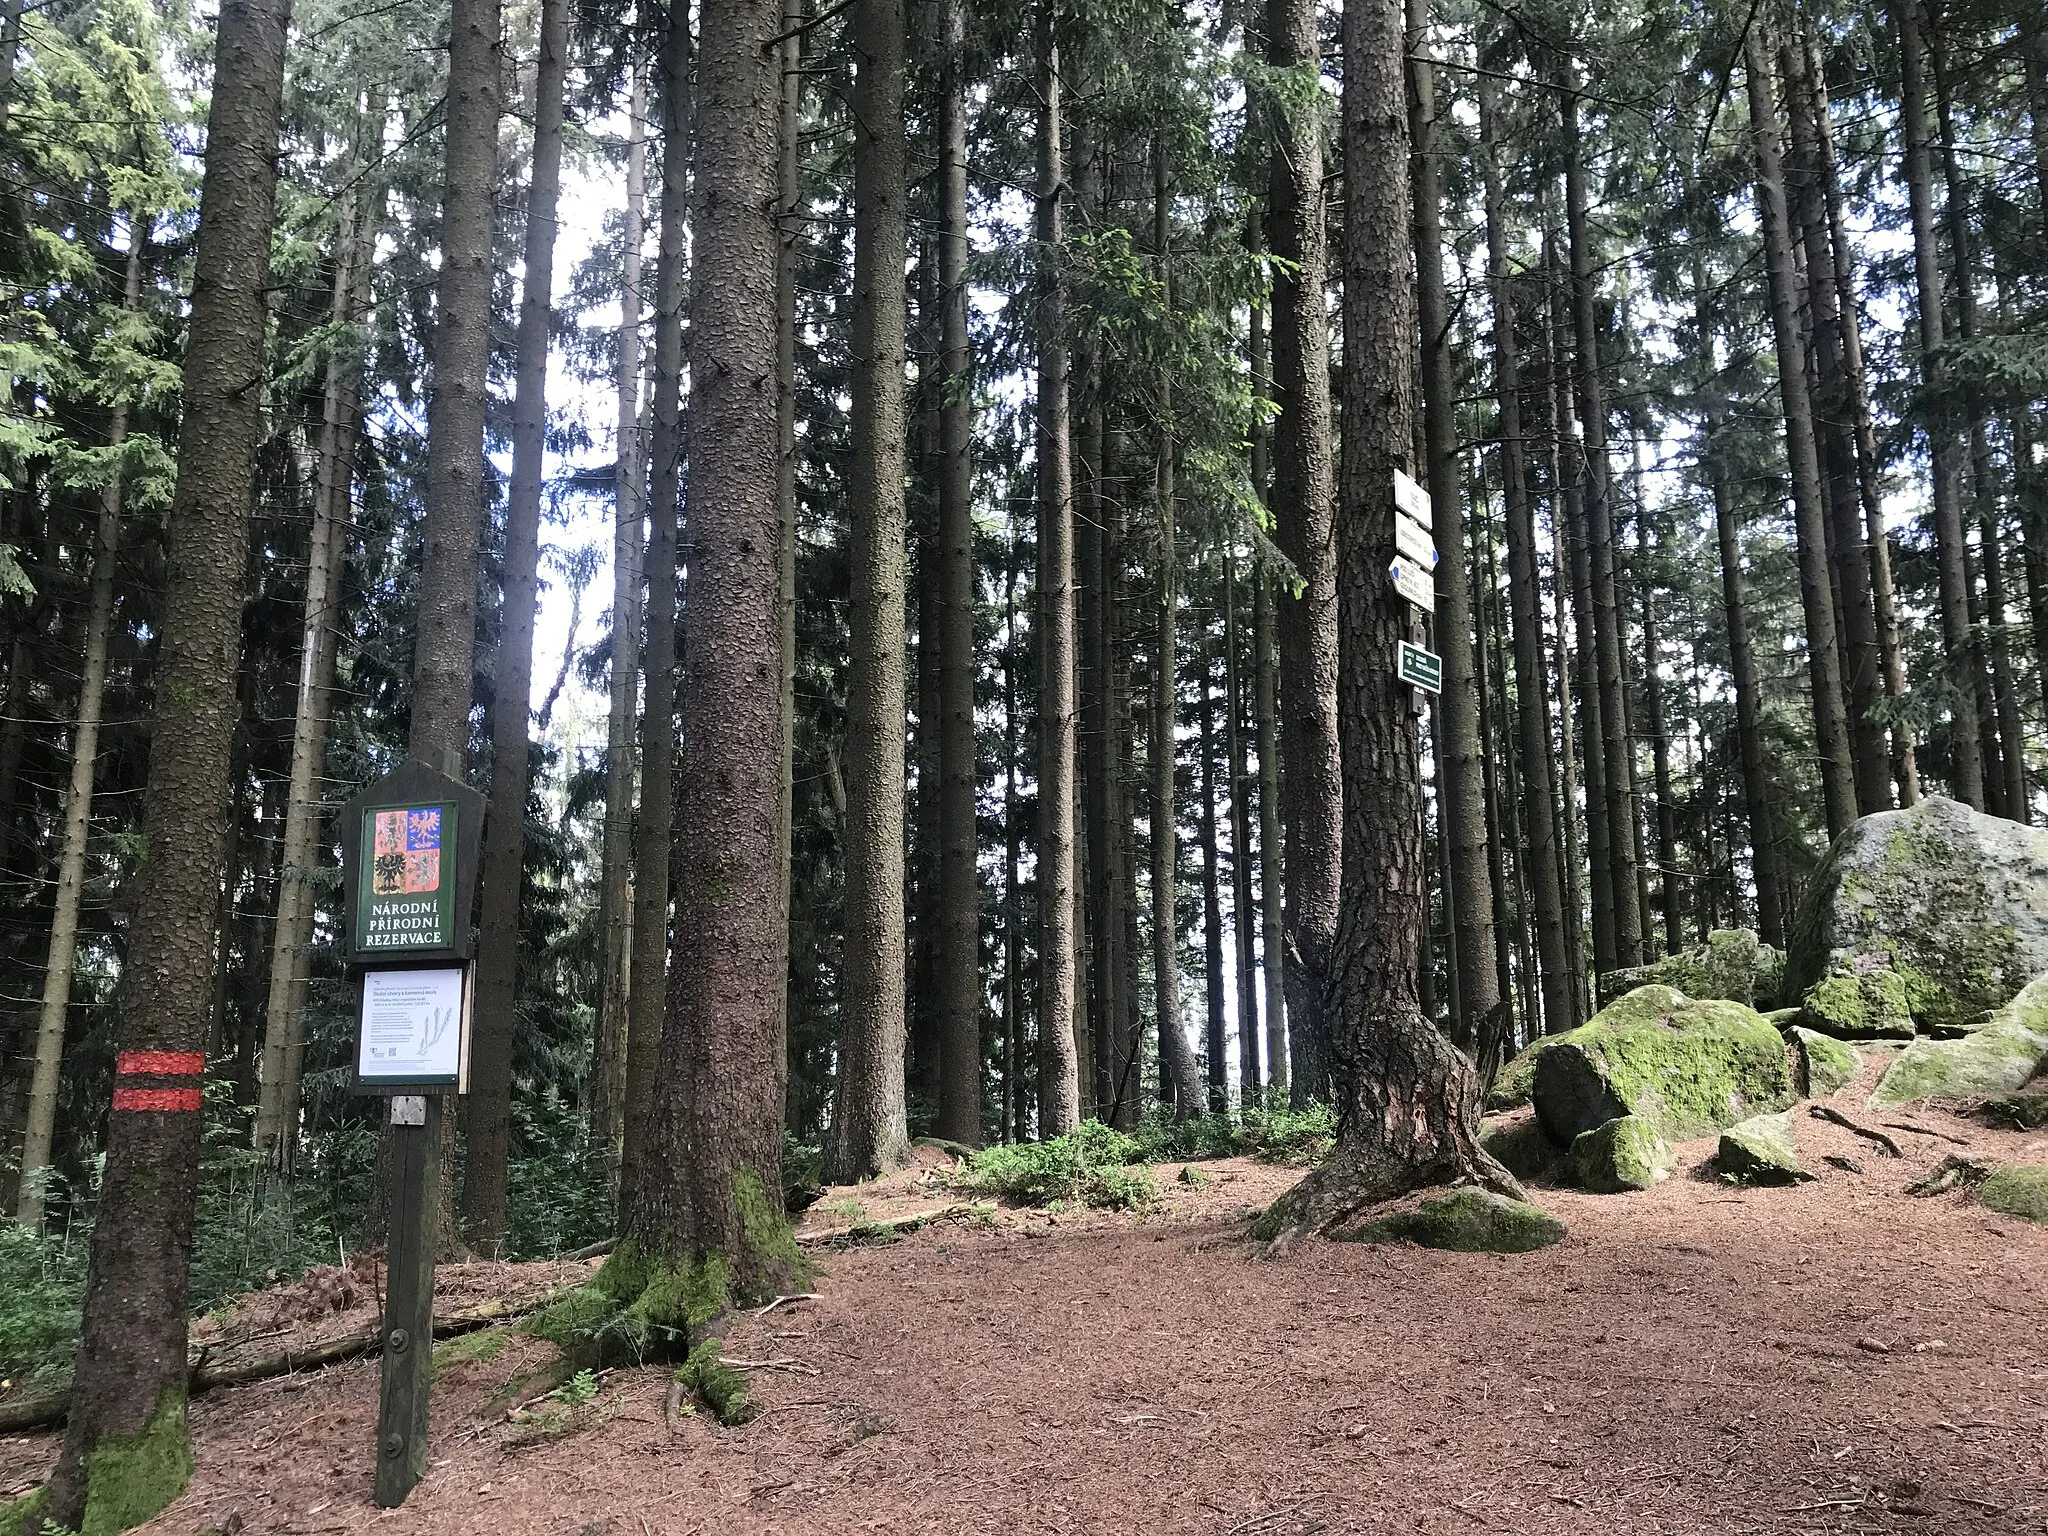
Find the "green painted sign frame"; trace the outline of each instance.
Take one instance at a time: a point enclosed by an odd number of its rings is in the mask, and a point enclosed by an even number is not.
[[[1443,665],[1441,656],[1403,640],[1399,645],[1397,664],[1397,674],[1402,681],[1431,694],[1442,694]]]

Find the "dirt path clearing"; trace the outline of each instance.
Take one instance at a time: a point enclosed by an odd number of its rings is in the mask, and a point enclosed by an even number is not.
[[[2048,1531],[2048,1233],[1957,1198],[1907,1199],[1902,1187],[1950,1145],[1911,1136],[1905,1160],[1879,1160],[1847,1132],[1815,1122],[1799,1131],[1820,1183],[1739,1193],[1697,1173],[1712,1144],[1683,1147],[1684,1171],[1652,1194],[1613,1199],[1544,1192],[1573,1230],[1563,1246],[1513,1259],[1312,1243],[1281,1265],[1252,1261],[1225,1213],[1271,1196],[1294,1175],[1252,1164],[1216,1165],[1227,1181],[1200,1191],[1172,1183],[1176,1216],[943,1221],[893,1245],[829,1253],[820,1297],[741,1324],[727,1353],[794,1367],[750,1372],[766,1416],[734,1431],[691,1417],[664,1423],[665,1372],[614,1374],[568,1433],[531,1439],[472,1410],[541,1346],[515,1341],[496,1360],[452,1366],[438,1383],[433,1472],[403,1511],[380,1514],[367,1501],[375,1363],[209,1396],[193,1408],[201,1468],[190,1492],[152,1530],[187,1532],[561,1533],[565,1536],[836,1532],[965,1533],[1201,1532],[1208,1536],[1330,1536],[1353,1532],[1957,1532],[2001,1536]],[[1935,1122],[2005,1160],[2048,1161],[2048,1139],[1987,1133],[1946,1118]],[[1829,1152],[1859,1160],[1861,1176],[1822,1166]]]

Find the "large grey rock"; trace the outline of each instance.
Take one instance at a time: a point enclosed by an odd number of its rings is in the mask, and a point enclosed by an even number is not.
[[[1791,932],[1784,1001],[1804,1002],[1813,988],[1857,958],[1885,956],[1904,984],[1913,1018],[1921,1029],[1949,1032],[1976,1027],[2048,967],[2048,832],[1986,815],[1950,800],[1932,796],[1910,809],[1860,818],[1838,839],[1815,879]]]
[[[1783,1037],[1754,1010],[1729,1000],[1693,1000],[1666,986],[1648,986],[1615,1000],[1581,1028],[1557,1037],[1536,1060],[1533,1101],[1544,1128],[1555,1141],[1568,1145],[1583,1133],[1623,1116],[1637,1116],[1669,1141],[1705,1135],[1749,1116],[1790,1107],[1795,1098]]]
[[[1856,1050],[1840,1040],[1794,1025],[1788,1033],[1795,1052],[1799,1090],[1804,1097],[1824,1098],[1844,1087],[1857,1076],[1861,1069],[1861,1060]]]
[[[1742,1184],[1779,1185],[1809,1181],[1814,1176],[1799,1163],[1794,1144],[1793,1117],[1789,1111],[1750,1118],[1724,1130],[1719,1141],[1716,1160],[1722,1174]]]
[[[1601,977],[1601,996],[1612,998],[1646,985],[1667,985],[1694,999],[1735,1001],[1750,1007],[1767,1008],[1777,1001],[1785,973],[1785,956],[1749,930],[1715,930],[1703,942],[1646,965],[1607,973]]]
[[[1613,1194],[1650,1189],[1671,1175],[1677,1163],[1671,1148],[1646,1122],[1632,1116],[1617,1118],[1576,1137],[1568,1153],[1567,1165],[1574,1182],[1591,1193]]]
[[[1873,1105],[1890,1106],[1919,1100],[1989,1097],[2017,1093],[2048,1066],[2048,975],[2035,980],[1995,1013],[1987,1026],[1953,1039],[1917,1039],[1902,1052],[1881,1077],[1872,1098]]]

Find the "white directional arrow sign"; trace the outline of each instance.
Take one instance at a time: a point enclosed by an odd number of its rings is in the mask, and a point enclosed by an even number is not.
[[[1426,529],[1433,529],[1432,501],[1424,487],[1405,473],[1397,469],[1394,472],[1394,497],[1397,510]]]
[[[1426,569],[1433,570],[1439,558],[1430,529],[1413,521],[1404,515],[1397,514],[1395,521],[1395,544],[1398,555],[1418,562]]]
[[[1436,596],[1433,578],[1429,571],[1418,562],[1405,559],[1396,559],[1390,564],[1389,571],[1396,589],[1406,600],[1430,613],[1434,613]]]

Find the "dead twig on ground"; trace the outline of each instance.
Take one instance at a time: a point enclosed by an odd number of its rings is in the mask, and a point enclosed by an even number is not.
[[[818,1292],[807,1292],[785,1295],[779,1295],[765,1305],[753,1310],[754,1317],[763,1317],[784,1305],[802,1301],[821,1299]]]
[[[719,1365],[732,1369],[746,1370],[753,1369],[764,1369],[781,1370],[796,1374],[815,1376],[822,1374],[819,1368],[808,1365],[791,1357],[780,1357],[772,1359],[750,1360],[720,1356]]]
[[[1908,1122],[1884,1122],[1887,1128],[1899,1130],[1944,1141],[1955,1145],[1964,1146],[1970,1145],[1966,1139],[1937,1129]]]

